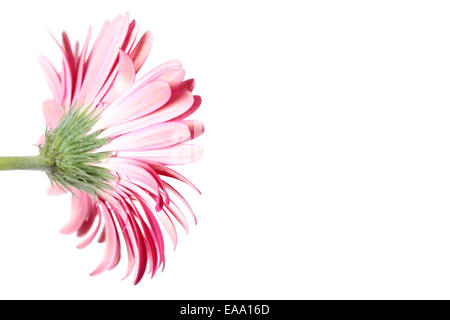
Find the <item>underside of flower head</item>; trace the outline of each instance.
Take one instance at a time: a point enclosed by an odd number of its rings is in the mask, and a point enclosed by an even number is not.
[[[76,189],[87,192],[95,198],[99,192],[110,188],[110,182],[115,178],[107,169],[97,165],[100,161],[109,158],[112,152],[96,152],[97,149],[105,145],[110,140],[106,138],[98,138],[102,131],[100,130],[90,133],[91,129],[98,120],[99,115],[94,115],[94,111],[90,111],[77,107],[72,107],[64,114],[58,124],[53,130],[47,129],[45,135],[45,144],[40,146],[40,155],[47,159],[50,168],[47,173],[51,181],[61,188],[67,190]]]
[[[185,72],[178,60],[169,60],[138,78],[137,74],[146,60],[152,45],[152,35],[147,30],[138,41],[138,24],[126,14],[105,23],[89,52],[90,30],[81,51],[78,43],[72,46],[66,33],[62,37],[62,43],[58,43],[63,55],[63,66],[60,72],[45,58],[41,57],[40,61],[54,98],[44,101],[43,109],[48,131],[39,139],[40,153],[51,165],[47,172],[53,183],[48,193],[59,194],[68,190],[73,193],[71,218],[61,231],[65,234],[75,233],[84,240],[77,247],[84,248],[96,238],[105,244],[105,255],[92,275],[114,268],[120,260],[122,244],[126,247],[128,262],[127,276],[134,272],[134,282],[138,283],[146,272],[153,276],[165,263],[165,237],[169,238],[176,247],[177,242],[176,221],[187,232],[189,228],[188,220],[183,212],[189,212],[196,223],[195,215],[188,203],[171,183],[176,179],[198,190],[191,182],[169,166],[185,164],[198,160],[202,154],[202,148],[189,142],[202,134],[204,130],[202,122],[186,119],[198,109],[202,101],[199,95],[193,95],[194,79],[184,80]]]

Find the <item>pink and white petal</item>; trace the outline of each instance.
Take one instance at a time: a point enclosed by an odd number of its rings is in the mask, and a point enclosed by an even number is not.
[[[171,119],[171,121],[177,121],[182,120],[188,117],[196,111],[200,106],[202,102],[202,100],[200,96],[196,95],[192,98],[194,98],[194,101],[191,107],[185,112]]]
[[[117,264],[120,259],[120,243],[116,228],[111,214],[104,204],[100,203],[99,205],[100,211],[104,219],[105,241],[106,246],[104,255],[102,260],[98,266],[91,274],[92,276],[100,274],[106,270],[111,269]]]
[[[150,82],[154,81],[158,79],[172,78],[174,74],[177,74],[182,68],[180,61],[176,60],[170,60],[156,67],[146,74],[136,82],[135,87],[137,88]]]
[[[82,225],[78,228],[77,233],[77,237],[82,237],[86,235],[91,229],[92,226],[94,222],[95,218],[98,214],[98,211],[97,206],[94,202],[92,198],[89,197],[91,196],[87,196],[88,200],[88,212],[84,220]]]
[[[88,61],[88,67],[84,81],[80,93],[80,100],[89,105],[98,95],[114,68],[120,48],[127,34],[129,25],[129,18],[128,13],[124,16],[126,17],[119,16],[110,23],[106,23],[95,43]]]
[[[165,207],[175,218],[181,225],[187,234],[188,232],[189,234],[189,224],[185,216],[178,206],[173,202],[171,201],[170,205],[169,205]],[[167,212],[168,211],[164,210],[166,213],[167,215]]]
[[[166,72],[155,78],[155,80],[162,80],[167,82],[172,89],[177,88],[182,82],[185,76],[185,70],[181,68],[177,68],[179,69],[169,70]]]
[[[137,24],[135,20],[132,20],[129,24],[127,34],[122,44],[121,49],[125,52],[129,53],[129,52],[134,44],[135,41],[137,36],[138,30],[139,29]]]
[[[63,91],[61,80],[60,76],[54,67],[48,59],[40,55],[39,60],[40,64],[44,72],[44,75],[47,81],[54,98],[57,103],[62,103]]]
[[[105,151],[145,150],[149,150],[165,148],[190,140],[191,136],[190,125],[179,122],[169,122],[145,128],[122,135],[114,139],[108,144],[101,148],[98,152]]]
[[[128,89],[127,91],[121,99],[117,100],[103,111],[102,116],[96,124],[94,129],[103,129],[114,125],[118,125],[141,117],[150,113],[164,105],[169,99],[171,95],[171,90],[167,83],[163,81],[154,81],[137,90]]]
[[[69,65],[71,71],[74,72],[76,69],[74,52],[73,52],[71,44],[68,36],[66,32],[64,31],[63,30],[62,37],[62,45],[63,51]]]
[[[133,50],[131,51],[130,56],[134,63],[135,68],[136,72],[139,71],[142,66],[148,57],[149,54],[151,50],[153,41],[153,37],[150,31],[147,31],[140,39]]]
[[[115,100],[127,89],[134,83],[136,74],[133,62],[129,56],[124,52],[120,49],[119,60],[119,66],[118,73],[115,79],[111,88],[106,96],[101,100],[109,104]]]
[[[195,214],[193,210],[185,198],[173,187],[168,183],[166,182],[164,182],[165,187],[173,193],[181,200],[184,205],[189,211],[194,220],[195,224],[197,224],[197,219]]]
[[[78,230],[78,229],[83,223],[88,212],[88,200],[87,195],[83,192],[76,192],[72,197],[72,203],[71,216],[70,220],[60,231],[61,233],[66,234],[70,234]]]
[[[193,79],[189,79],[184,81],[179,85],[178,89],[191,91],[192,92],[195,86],[195,80]]]
[[[185,90],[174,93],[174,95],[169,102],[159,109],[143,117],[116,126],[112,126],[106,129],[102,136],[113,136],[118,135],[132,131],[139,130],[150,126],[168,121],[184,113],[192,107],[195,101],[191,92]]]
[[[153,176],[146,171],[139,162],[133,159],[129,159],[117,157],[105,160],[102,164],[99,165],[108,169],[113,172],[117,172],[121,180],[125,179],[157,195],[158,193],[159,187]]]
[[[203,148],[197,145],[187,144],[180,144],[173,147],[162,149],[157,150],[141,151],[132,151],[118,152],[118,157],[126,157],[138,159],[146,159],[167,165],[180,165],[194,162],[201,158],[203,152]]]
[[[60,107],[54,100],[45,100],[43,103],[43,112],[45,120],[47,125],[50,129],[54,129],[57,125],[61,117],[62,113],[62,111]]]
[[[72,75],[67,58],[64,57],[63,61],[62,80],[63,78],[62,84],[63,82],[63,92],[64,94],[62,106],[64,106],[65,110],[67,111],[70,107],[72,103]]]
[[[200,194],[201,194],[200,190],[190,181],[185,177],[176,171],[158,163],[151,161],[146,162],[158,173],[156,174],[166,176],[180,181],[183,182],[191,187]]]
[[[86,66],[86,57],[89,44],[91,35],[91,27],[89,27],[85,42],[84,42],[82,50],[80,55],[79,58],[77,69],[77,75],[76,82],[74,90],[74,97],[75,103],[79,103],[78,98],[83,80],[84,78],[84,74]]]
[[[72,50],[70,49],[70,53],[72,56],[69,56],[69,54],[64,46],[65,45],[70,45],[70,43],[64,43],[68,41],[68,38],[65,37],[63,32],[63,43],[64,44],[60,44],[58,40],[50,33],[51,36],[60,49],[63,55],[62,60],[62,64],[63,68],[60,77],[61,78],[62,92],[61,101],[58,101],[60,105],[64,107],[66,111],[70,107],[72,100],[72,89],[73,81],[75,80],[75,76],[74,72],[76,72],[73,63],[74,63]]]
[[[158,212],[157,211],[157,216],[161,222],[162,225],[164,229],[167,233],[172,241],[175,251],[177,244],[177,233],[174,225],[167,213],[162,210]]]
[[[195,120],[184,120],[180,122],[184,124],[189,128],[191,135],[191,140],[196,138],[203,134],[204,132],[204,125],[202,122]]]
[[[88,246],[93,240],[98,233],[99,230],[101,225],[102,220],[102,216],[98,211],[96,215],[97,221],[97,223],[92,232],[80,243],[77,246],[78,249],[82,249]]]

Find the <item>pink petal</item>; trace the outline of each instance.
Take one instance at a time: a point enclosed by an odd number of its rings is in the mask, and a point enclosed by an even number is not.
[[[152,175],[142,168],[139,162],[133,159],[123,159],[118,157],[114,158],[110,158],[100,165],[114,172],[116,172],[121,180],[125,179],[133,183],[138,185],[144,189],[153,192],[156,196],[158,193],[159,187]]]
[[[176,195],[183,203],[188,209],[191,214],[192,218],[193,217],[195,224],[197,224],[197,219],[193,210],[185,198],[174,188],[169,184],[165,182],[164,183],[166,188],[168,189]]]
[[[98,215],[98,210],[97,206],[93,201],[89,195],[87,195],[88,201],[88,212],[84,220],[82,225],[77,229],[77,237],[82,237],[88,233],[88,232],[91,228],[96,216]]]
[[[119,16],[111,23],[106,22],[93,47],[88,62],[88,67],[82,87],[79,96],[80,102],[83,102],[88,105],[95,99],[105,83],[114,67],[121,46],[127,34],[129,23],[129,17],[128,14],[124,17]]]
[[[101,100],[109,104],[115,100],[127,89],[134,83],[135,79],[135,74],[136,74],[133,62],[127,54],[120,49],[119,62],[119,66],[118,73],[111,88],[106,96]]]
[[[203,153],[203,148],[199,146],[195,145],[187,144],[180,144],[173,147],[163,149],[155,150],[131,152],[127,151],[123,152],[118,152],[118,156],[122,157],[126,157],[138,159],[146,159],[157,162],[162,164],[171,165],[180,165],[189,163],[197,161],[201,157]]]
[[[120,259],[120,243],[115,225],[113,220],[111,214],[104,204],[100,203],[99,206],[101,212],[104,218],[105,232],[105,241],[106,247],[103,259],[95,270],[91,274],[92,276],[97,275],[108,269],[112,269],[117,264]]]
[[[184,123],[189,128],[191,135],[191,139],[195,139],[196,138],[204,133],[204,125],[202,122],[195,120],[184,120],[180,122]]]
[[[171,74],[178,73],[179,70],[182,70],[182,66],[180,62],[177,60],[170,60],[158,66],[147,73],[141,78],[136,82],[136,87],[139,87],[148,83],[156,80],[159,78],[167,78],[166,73],[170,75]]]
[[[44,75],[52,92],[54,98],[57,104],[58,103],[62,103],[63,90],[60,77],[58,73],[54,67],[48,59],[40,55],[39,60],[39,61],[44,72]]]
[[[62,112],[61,107],[58,106],[54,100],[45,100],[43,103],[43,112],[46,123],[49,128],[54,129],[57,125],[61,117]]]
[[[87,36],[82,49],[81,53],[79,57],[77,75],[75,88],[74,93],[74,95],[75,101],[78,97],[79,93],[81,89],[81,85],[83,81],[86,63],[86,57],[90,39],[91,33],[91,28],[89,27]]]
[[[158,163],[150,161],[148,161],[148,162],[155,171],[160,175],[166,176],[180,181],[183,182],[191,187],[200,194],[201,194],[200,190],[190,181],[185,177],[176,171]]]
[[[72,47],[68,36],[66,32],[64,31],[62,34],[62,45],[63,51],[69,65],[70,69],[72,72],[76,70],[76,63],[74,55],[74,52],[72,51]]]
[[[129,23],[127,34],[122,44],[121,49],[125,52],[129,53],[129,49],[130,51],[132,47],[133,46],[137,36],[138,28],[137,24],[135,20],[134,20]]]
[[[176,121],[181,120],[186,118],[196,111],[200,106],[202,102],[202,100],[200,96],[196,95],[194,97],[194,101],[191,107],[185,112],[171,119],[172,121]]]
[[[168,122],[128,133],[120,136],[99,150],[100,151],[105,150],[114,151],[137,150],[148,150],[164,148],[184,142],[191,138],[191,133],[189,125],[179,122]]]
[[[128,122],[121,125],[111,127],[105,130],[102,136],[111,136],[141,129],[160,123],[165,122],[184,113],[192,107],[194,103],[194,98],[191,92],[184,90],[175,93],[168,103],[161,108],[143,117]]]
[[[189,225],[187,220],[184,214],[183,213],[175,203],[171,202],[169,206],[166,206],[166,207],[169,211],[176,219],[182,226],[186,233],[190,232],[189,231]]]
[[[133,60],[136,71],[136,72],[139,71],[142,66],[146,60],[151,50],[152,46],[153,38],[151,32],[147,31],[140,39],[133,50],[130,55],[131,59]]]
[[[88,246],[93,240],[97,234],[100,228],[102,220],[100,212],[96,214],[97,220],[97,224],[93,230],[93,232],[89,235],[79,244],[77,246],[78,249],[82,249]]]
[[[70,221],[59,231],[64,234],[69,234],[74,232],[81,226],[84,221],[87,214],[88,208],[88,201],[87,197],[84,192],[76,192],[72,197],[72,205],[71,216]]]
[[[122,99],[117,100],[104,110],[102,116],[95,126],[97,128],[106,128],[115,125],[121,124],[125,122],[133,120],[148,114],[164,105],[169,100],[171,93],[170,88],[166,82],[162,81],[154,81],[140,89],[135,91],[129,89]]]
[[[177,235],[175,227],[172,221],[165,211],[158,211],[157,215],[164,229],[167,233],[171,239],[173,244],[174,248],[175,249],[177,245]]]
[[[72,74],[66,58],[64,56],[63,62],[62,79],[64,96],[62,105],[64,106],[66,110],[71,106],[72,100],[72,94],[71,96],[72,90]]]
[[[178,89],[187,90],[192,92],[195,86],[195,80],[193,79],[189,79],[184,81],[179,85]]]
[[[68,39],[64,37],[64,32],[63,34],[63,45],[61,45],[55,37],[51,33],[51,35],[55,42],[63,53],[62,61],[63,69],[62,67],[61,78],[62,92],[61,100],[56,101],[67,110],[70,106],[72,102],[72,90],[73,82],[75,78],[75,68],[74,64],[73,57],[68,56],[68,52],[63,46],[65,41],[66,45],[70,46],[70,43],[67,43]],[[72,51],[70,47],[70,54],[72,54]],[[72,59],[72,61],[69,60]]]
[[[159,76],[154,79],[157,80],[161,80],[165,81],[169,84],[171,88],[175,88],[178,87],[183,80],[185,75],[185,73],[184,69],[180,68],[172,70],[169,70],[165,72]]]

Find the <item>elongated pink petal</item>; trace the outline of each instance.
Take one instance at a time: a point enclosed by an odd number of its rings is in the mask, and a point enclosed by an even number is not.
[[[194,98],[194,101],[192,105],[188,110],[183,113],[179,115],[174,116],[171,120],[172,121],[177,121],[182,120],[186,118],[196,111],[200,106],[202,102],[201,97],[197,95],[196,95],[192,98]]]
[[[63,91],[64,95],[62,104],[65,108],[66,110],[71,106],[72,98],[71,94],[72,92],[72,84],[73,86],[72,79],[72,74],[70,70],[70,68],[68,64],[67,59],[63,59],[63,68],[61,76],[64,79],[63,84]]]
[[[121,124],[125,122],[133,120],[148,114],[164,105],[169,99],[171,95],[171,90],[167,83],[163,81],[153,81],[139,90],[130,92],[131,87],[124,96],[124,97],[114,102],[103,112],[102,116],[96,125],[96,128],[106,128],[110,126]]]
[[[86,63],[86,57],[89,44],[91,35],[91,27],[89,27],[85,42],[84,42],[82,50],[80,55],[78,59],[79,59],[78,63],[77,72],[76,84],[74,90],[74,96],[75,102],[73,102],[77,104],[81,104],[84,102],[82,101],[77,101],[81,89],[81,85],[83,81]]]
[[[127,34],[129,23],[129,18],[128,14],[124,17],[119,16],[110,23],[106,23],[96,41],[90,55],[88,65],[84,82],[80,91],[80,100],[85,102],[88,106],[97,96],[106,81],[112,70],[116,61],[119,50]]]
[[[46,123],[49,128],[54,129],[57,125],[60,119],[62,112],[61,108],[56,103],[54,100],[45,100],[43,103],[43,112]]]
[[[61,233],[66,234],[70,234],[76,231],[82,224],[87,214],[88,206],[86,195],[82,192],[76,192],[72,197],[72,209],[70,221],[60,230]]]
[[[204,125],[202,122],[195,120],[182,120],[184,121],[180,121],[184,124],[189,128],[191,135],[191,139],[194,139],[198,137],[204,133]]]
[[[191,187],[200,194],[201,194],[200,190],[190,181],[185,177],[176,171],[158,163],[153,161],[146,160],[156,172],[160,175],[166,176],[180,181],[190,186]]]
[[[63,67],[60,75],[62,87],[61,94],[62,92],[61,100],[56,101],[67,110],[71,106],[72,100],[72,94],[73,82],[75,79],[74,57],[69,55],[73,54],[72,49],[67,49],[71,52],[69,54],[64,45],[70,46],[70,43],[67,43],[68,39],[64,37],[64,32],[63,35],[63,44],[60,44],[58,40],[51,34],[51,35],[55,42],[58,46],[63,54],[62,59],[62,63]]]
[[[96,205],[89,195],[86,195],[86,196],[88,200],[88,210],[84,220],[82,224],[77,230],[77,237],[82,237],[86,235],[91,228],[95,219],[95,218],[98,214],[98,210]]]
[[[129,24],[127,33],[123,42],[121,48],[124,52],[129,53],[129,52],[133,46],[137,36],[138,30],[138,26],[135,20],[132,20]]]
[[[141,78],[136,82],[135,87],[137,88],[142,86],[150,82],[157,80],[158,78],[163,79],[163,78],[167,78],[169,77],[165,75],[167,74],[175,74],[180,70],[182,69],[182,66],[179,60],[170,60],[158,66],[147,73]]]
[[[185,75],[185,73],[184,69],[180,68],[172,70],[169,70],[160,75],[155,78],[155,80],[162,80],[167,82],[171,88],[175,88],[179,86],[183,80]]]
[[[195,224],[197,224],[197,219],[195,214],[193,210],[185,198],[174,188],[169,184],[166,182],[164,182],[166,188],[168,189],[176,195],[183,203],[189,211],[194,220]]]
[[[150,52],[152,47],[153,37],[150,31],[148,31],[144,33],[144,34],[140,39],[131,53],[130,56],[134,63],[135,68],[136,72],[139,71],[142,66],[146,60]]]
[[[143,117],[115,126],[106,129],[102,136],[112,136],[145,128],[156,124],[165,122],[186,112],[194,103],[194,98],[191,92],[186,90],[177,92],[173,98],[171,98],[169,102],[159,109]]]
[[[140,166],[136,165],[137,160],[131,159],[111,158],[99,165],[118,173],[121,180],[126,179],[142,187],[143,189],[152,191],[156,196],[159,188],[154,178],[146,171]]]
[[[198,160],[202,156],[203,152],[203,148],[197,145],[185,144],[180,144],[173,147],[157,150],[142,151],[134,152],[132,151],[118,152],[118,156],[122,157],[126,157],[138,159],[146,159],[158,162],[162,164],[169,165],[180,165],[194,162]]]
[[[51,90],[56,103],[62,103],[63,90],[61,82],[61,79],[58,73],[54,67],[48,59],[40,55],[39,60],[39,61],[44,72],[45,77]]]
[[[127,89],[134,83],[136,73],[134,67],[133,61],[131,59],[126,53],[121,50],[119,57],[119,66],[118,73],[114,81],[112,86],[109,90],[107,95],[101,100],[109,104],[115,100]]]
[[[104,204],[100,203],[99,206],[102,216],[103,214],[105,229],[105,239],[106,247],[103,259],[95,270],[91,274],[92,276],[97,275],[107,270],[112,268],[116,265],[120,258],[120,244],[116,228],[111,214]]]
[[[189,79],[184,81],[179,85],[178,89],[191,91],[192,92],[195,86],[195,80],[193,79]]]
[[[165,211],[160,211],[156,213],[164,229],[167,233],[172,241],[175,251],[177,244],[177,233],[174,225],[172,221]]]
[[[76,70],[76,62],[74,53],[68,36],[65,30],[62,34],[62,47],[69,67],[72,73]],[[73,81],[76,79],[72,79]]]
[[[88,246],[93,240],[98,233],[99,230],[101,225],[102,220],[102,216],[99,212],[96,216],[97,218],[97,223],[90,235],[89,235],[79,244],[77,246],[78,249],[82,249]]]
[[[190,140],[191,136],[190,126],[183,123],[170,122],[152,126],[125,134],[116,138],[99,150],[100,151],[114,151],[137,150],[149,150],[165,148]]]
[[[183,213],[175,203],[171,202],[170,205],[165,207],[176,219],[182,226],[186,233],[190,232],[189,231],[189,224],[184,214]],[[165,209],[164,212],[165,210],[167,214],[167,212]]]

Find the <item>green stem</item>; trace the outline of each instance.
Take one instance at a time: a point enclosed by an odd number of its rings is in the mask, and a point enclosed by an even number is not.
[[[31,156],[11,157],[0,157],[0,170],[38,170],[45,171],[50,169],[50,165],[47,159],[39,155],[35,156]]]

